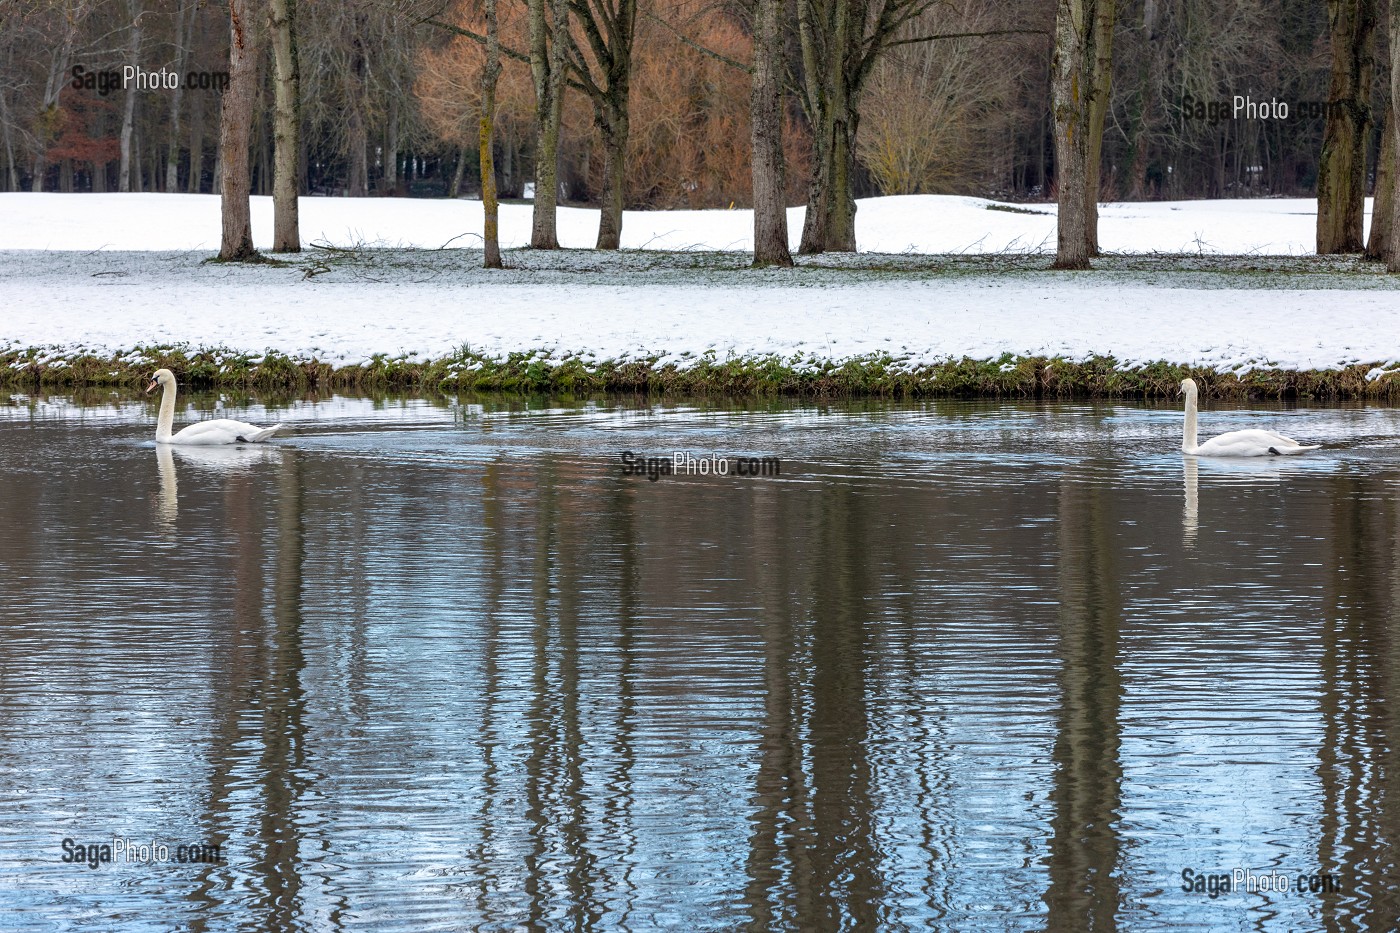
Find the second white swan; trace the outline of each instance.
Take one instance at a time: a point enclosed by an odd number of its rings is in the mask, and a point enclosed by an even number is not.
[[[156,444],[201,445],[214,445],[263,442],[281,428],[280,424],[267,428],[231,419],[216,419],[194,423],[186,427],[176,434],[172,434],[176,392],[176,379],[170,370],[163,368],[155,372],[146,392],[150,393],[160,386],[163,391],[156,433]]]
[[[1197,438],[1197,403],[1198,387],[1192,378],[1185,378],[1181,384],[1181,390],[1185,397],[1185,414],[1182,451],[1187,455],[1211,457],[1241,457],[1300,454],[1309,451],[1319,449],[1320,445],[1302,445],[1297,441],[1277,432],[1259,429],[1242,430],[1225,433],[1198,445]]]

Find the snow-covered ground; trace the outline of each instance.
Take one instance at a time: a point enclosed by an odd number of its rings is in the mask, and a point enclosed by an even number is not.
[[[216,250],[219,242],[219,199],[212,195],[2,193],[0,197],[0,249],[81,250]],[[1101,208],[1100,239],[1104,250],[1135,253],[1294,255],[1311,253],[1315,245],[1316,201],[1303,199],[1106,204]],[[1055,240],[1054,204],[1000,205],[983,199],[947,196],[909,196],[862,200],[857,207],[858,248],[877,253],[987,253],[1053,251]],[[409,247],[480,246],[481,202],[463,200],[306,198],[300,203],[303,240],[342,246],[360,244]],[[745,210],[627,212],[624,221],[623,248],[667,250],[751,250],[752,214]],[[597,210],[562,208],[558,217],[561,245],[572,248],[591,248],[597,232]],[[529,244],[530,205],[508,203],[501,208],[501,242],[506,248]],[[254,241],[259,248],[270,248],[272,236],[271,198],[252,198]],[[801,229],[803,208],[793,208],[789,217],[794,246]]]
[[[50,347],[57,354],[175,344],[256,352],[270,350],[345,365],[374,355],[438,357],[464,346],[492,355],[534,350],[617,359],[653,355],[682,362],[711,351],[719,355],[842,358],[887,353],[915,364],[959,357],[1114,355],[1125,365],[1161,360],[1233,369],[1267,366],[1304,369],[1400,361],[1400,285],[1373,265],[1258,258],[1270,253],[1307,253],[1313,238],[1313,202],[1278,200],[1109,205],[1102,210],[1105,248],[1137,253],[1254,254],[1247,261],[1174,259],[1108,260],[1093,274],[1054,273],[1024,254],[1047,248],[1053,241],[1053,209],[1035,205],[1036,215],[988,209],[988,201],[947,197],[887,198],[860,203],[861,257],[823,257],[793,270],[749,271],[742,253],[512,253],[513,271],[481,272],[478,251],[379,249],[348,253],[311,250],[282,267],[204,265],[218,234],[218,200],[207,196],[2,194],[0,203],[0,347]],[[303,232],[309,242],[426,247],[472,244],[480,205],[464,201],[312,199],[303,201]],[[629,213],[625,224],[627,246],[680,250],[747,249],[749,214],[742,211]],[[597,214],[565,209],[560,228],[565,245],[590,246]],[[520,244],[528,233],[528,207],[507,204],[503,224],[505,242]],[[255,230],[260,241],[271,232],[270,204],[255,198]],[[921,258],[927,253],[962,253],[964,258]]]
[[[1232,369],[1263,366],[1306,369],[1400,360],[1400,293],[1384,274],[1098,272],[1063,274],[978,260],[920,270],[927,261],[885,256],[837,267],[753,271],[740,256],[660,259],[637,253],[603,261],[593,252],[515,255],[522,268],[489,274],[476,267],[480,254],[389,252],[362,259],[336,259],[312,277],[317,255],[287,267],[201,265],[199,253],[0,253],[0,344],[114,351],[158,343],[285,353],[345,365],[374,355],[439,357],[466,345],[490,355],[541,349],[615,359],[655,355],[681,362],[713,350],[721,357],[769,354],[837,359],[884,352],[916,364],[954,357],[995,358],[1005,353],[1070,357],[1111,354],[1125,364],[1162,360]],[[1232,287],[1240,279],[1265,287]]]

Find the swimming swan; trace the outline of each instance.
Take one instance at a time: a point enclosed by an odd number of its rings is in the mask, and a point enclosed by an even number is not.
[[[218,445],[242,443],[252,443],[264,441],[281,428],[280,424],[267,428],[231,419],[217,419],[199,422],[188,426],[172,436],[172,429],[176,391],[176,379],[170,370],[162,368],[156,372],[146,390],[148,394],[160,386],[163,390],[156,435],[156,444],[197,445]]]
[[[1197,386],[1193,379],[1187,378],[1181,382],[1181,390],[1185,397],[1185,415],[1182,450],[1186,455],[1212,457],[1243,457],[1277,455],[1294,455],[1317,449],[1321,445],[1305,446],[1286,436],[1273,431],[1254,429],[1229,432],[1208,440],[1205,444],[1197,444]]]

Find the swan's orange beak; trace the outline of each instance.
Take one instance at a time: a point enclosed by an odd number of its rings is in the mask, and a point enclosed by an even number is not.
[[[151,380],[146,389],[146,394],[153,392],[159,385],[158,381],[154,380]]]

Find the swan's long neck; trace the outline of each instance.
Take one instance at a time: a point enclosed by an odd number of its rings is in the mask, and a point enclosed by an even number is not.
[[[1183,440],[1182,450],[1188,454],[1198,449],[1197,430],[1197,396],[1195,391],[1188,391],[1186,395]]]
[[[176,391],[174,383],[162,386],[162,396],[157,426],[156,443],[164,443],[169,441],[172,435]]]

